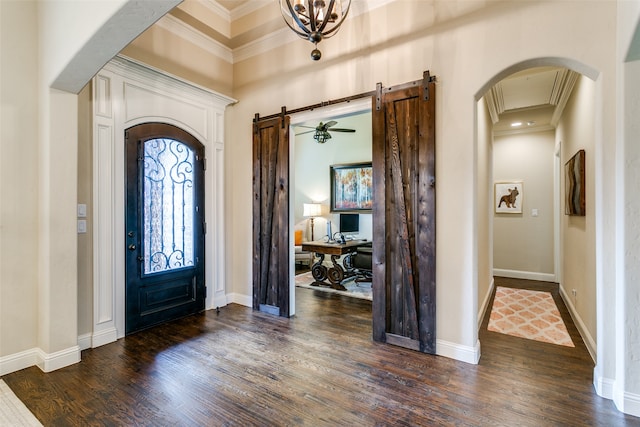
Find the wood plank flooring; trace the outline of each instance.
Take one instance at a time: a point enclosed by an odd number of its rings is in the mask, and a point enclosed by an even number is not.
[[[488,314],[480,334],[482,357],[479,366],[371,342],[371,302],[307,289],[296,290],[297,317],[290,319],[277,318],[235,304],[187,318],[135,334],[100,348],[83,351],[81,363],[46,374],[33,367],[4,376],[4,380],[45,426],[385,426],[455,425],[462,426],[640,426],[640,420],[618,412],[612,402],[597,396],[592,385],[592,362],[556,290],[553,294],[577,348],[546,344],[487,331]],[[556,285],[496,278],[496,285],[552,289]]]

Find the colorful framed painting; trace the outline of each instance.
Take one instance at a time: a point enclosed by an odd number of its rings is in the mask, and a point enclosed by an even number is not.
[[[330,181],[331,185],[330,208],[331,212],[371,212],[373,200],[372,199],[372,162],[366,162],[364,163],[359,163],[335,165],[330,165]]]
[[[496,182],[494,190],[494,201],[495,213],[514,214],[522,214],[523,189],[523,185],[522,181],[511,181],[507,182]]]

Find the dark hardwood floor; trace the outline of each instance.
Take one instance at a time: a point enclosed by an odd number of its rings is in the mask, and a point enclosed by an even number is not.
[[[126,337],[118,342],[83,352],[81,363],[46,374],[33,367],[7,375],[2,378],[45,426],[131,426],[270,426],[293,425],[321,426],[426,425],[490,426],[611,426],[640,425],[640,420],[618,412],[612,402],[597,396],[592,385],[593,364],[561,300],[555,297],[576,346],[571,348],[522,339],[486,331],[487,315],[481,331],[482,357],[478,366],[376,343],[371,340],[371,302],[307,289],[296,289],[297,317],[290,319],[274,317],[234,304],[220,310],[203,313]],[[555,285],[496,278],[497,285],[552,289]]]

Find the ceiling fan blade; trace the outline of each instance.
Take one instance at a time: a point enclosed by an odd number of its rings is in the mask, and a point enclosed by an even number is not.
[[[315,127],[314,130],[307,131],[295,134],[295,136],[301,135],[309,133],[315,132]]]
[[[299,127],[312,129],[316,129],[316,127],[301,125],[297,125],[294,127],[298,128]]]
[[[332,126],[333,126],[339,122],[335,121],[331,120],[333,121],[330,121],[324,124],[324,128],[327,129]]]
[[[355,129],[337,128],[332,128],[327,130],[334,132],[348,132],[352,133],[357,131]]]

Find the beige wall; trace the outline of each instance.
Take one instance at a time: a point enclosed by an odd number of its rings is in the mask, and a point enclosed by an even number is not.
[[[568,102],[561,120],[558,125],[556,139],[562,144],[561,155],[562,167],[580,149],[585,149],[586,169],[586,216],[575,216],[561,215],[561,254],[562,270],[561,285],[584,325],[591,339],[595,342],[596,336],[596,273],[595,250],[595,203],[596,145],[595,136],[596,132],[595,119],[595,83],[582,75],[578,81]],[[564,192],[565,178],[562,172],[561,193],[561,210],[564,214]],[[572,289],[576,289],[576,296],[572,296]]]
[[[637,99],[640,92],[640,61],[636,60],[625,65],[624,69],[626,86],[629,90],[625,92],[624,113],[626,118],[624,159],[629,168],[626,172],[624,188],[619,190],[624,198],[625,224],[625,238],[624,283],[628,284],[623,295],[618,294],[619,306],[624,307],[623,313],[618,313],[615,323],[621,328],[625,329],[624,340],[624,345],[620,345],[619,361],[623,364],[628,380],[623,387],[619,386],[617,392],[617,403],[619,408],[634,407],[625,398],[626,390],[634,390],[640,392],[640,367],[637,362],[636,353],[626,349],[637,348],[637,344],[640,340],[640,311],[637,306],[640,299],[640,202],[638,198],[636,189],[640,188],[640,146],[638,142],[640,135],[640,104]],[[640,56],[640,28],[639,26],[636,51]],[[636,415],[640,416],[640,411],[635,410]]]
[[[87,224],[87,232],[83,234],[78,234],[78,336],[82,337],[92,332],[93,320],[93,226],[92,220],[93,216],[92,189],[92,173],[93,157],[92,144],[93,140],[92,125],[92,107],[91,96],[92,86],[89,82],[78,96],[78,183],[77,196],[78,204],[87,204],[87,215],[85,219]]]
[[[39,29],[36,33],[45,36],[41,38],[42,47],[41,51],[42,59],[39,64],[42,68],[43,78],[48,88],[56,80],[82,47],[107,20],[127,4],[127,0],[98,0],[84,6],[75,1],[51,1],[37,2],[39,11]]]
[[[1,285],[2,305],[0,312],[0,357],[22,352],[26,356],[7,361],[1,368],[37,363],[44,371],[78,361],[77,340],[77,322],[76,253],[75,230],[76,169],[68,164],[76,165],[76,96],[49,89],[51,71],[56,69],[56,58],[64,57],[64,48],[59,51],[60,57],[47,51],[44,60],[40,55],[44,37],[39,25],[51,18],[40,9],[41,3],[26,2],[0,2],[2,41],[2,185]],[[60,357],[44,360],[35,348],[46,354],[58,353]]]
[[[122,1],[72,2],[55,1],[47,2],[26,1],[16,2],[0,2],[0,13],[2,17],[2,143],[1,147],[2,181],[2,225],[0,239],[2,273],[0,327],[0,371],[4,372],[36,364],[47,372],[78,361],[80,354],[78,344],[78,240],[76,236],[76,205],[78,197],[78,98],[75,94],[50,88],[53,81],[70,86],[85,78],[78,91],[102,64],[95,59],[113,48],[111,37],[98,38],[103,49],[80,49],[96,41],[95,34],[111,18],[110,30],[114,30],[122,37],[142,22],[134,19],[136,14],[121,13],[118,18],[127,22],[119,29],[113,14],[125,4],[150,20],[173,0],[160,0],[144,7],[137,3]]]
[[[476,185],[477,189],[477,204],[478,208],[477,223],[477,269],[478,273],[477,284],[478,316],[478,328],[482,322],[483,314],[487,308],[493,284],[493,240],[492,236],[493,224],[493,201],[492,185],[493,179],[491,171],[493,167],[492,122],[484,97],[477,104],[477,148],[478,164]]]
[[[615,156],[623,125],[616,122],[619,95],[624,92],[624,81],[618,87],[617,60],[622,54],[613,50],[631,39],[630,25],[623,25],[621,44],[616,42],[616,23],[637,23],[638,7],[632,2],[443,2],[431,3],[433,13],[423,13],[423,2],[397,1],[367,15],[357,16],[335,37],[320,44],[325,56],[319,64],[308,60],[310,45],[301,40],[238,63],[233,68],[233,95],[242,101],[227,114],[227,226],[227,292],[247,295],[251,293],[249,252],[251,244],[251,119],[254,113],[268,114],[279,111],[281,104],[292,108],[371,90],[379,80],[389,85],[417,79],[426,68],[438,77],[437,138],[438,327],[439,349],[445,341],[472,350],[476,341],[477,300],[474,285],[479,274],[479,248],[483,247],[478,231],[481,189],[472,184],[480,172],[481,155],[474,150],[476,126],[473,119],[476,101],[491,80],[511,67],[530,66],[550,58],[562,58],[560,62],[595,79],[595,122],[593,131],[597,165],[595,169],[599,213],[594,220],[600,228],[597,263],[602,318],[614,318],[617,312],[614,288],[623,296],[625,287],[616,274],[616,232],[616,207],[619,196],[615,170],[626,165]],[[31,348],[39,333],[47,336],[42,348],[49,352],[65,346],[77,332],[73,317],[77,316],[77,267],[72,268],[73,280],[60,272],[74,262],[75,252],[75,203],[77,178],[63,169],[64,157],[47,153],[55,140],[61,152],[75,152],[75,136],[69,137],[68,127],[77,135],[77,113],[73,105],[68,109],[76,119],[52,111],[68,108],[68,97],[50,93],[38,82],[37,61],[37,52],[39,31],[34,2],[0,2],[2,46],[2,142],[0,146],[2,188],[1,271],[0,356]],[[16,149],[9,141],[23,140],[24,130],[18,133],[12,125],[34,123],[39,125],[26,131],[42,141],[31,148],[45,160],[32,163],[33,172],[44,167],[43,177],[26,177],[24,189],[40,188],[47,192],[33,197],[3,184],[16,175],[10,160]],[[599,350],[599,379],[618,378],[624,389],[625,367],[616,367],[615,341]],[[53,77],[70,56],[64,54],[69,44],[58,43],[44,31],[46,46],[60,47],[62,61],[47,61],[45,76]],[[16,273],[23,254],[39,253],[38,272]],[[477,200],[470,209],[454,209],[460,200]],[[611,335],[622,333],[628,325],[619,320]],[[20,96],[4,88],[24,86]],[[62,187],[65,191],[54,201],[54,190]],[[23,205],[19,217],[10,209]],[[55,15],[47,15],[47,23],[56,22]],[[16,243],[13,230],[20,231],[20,241]],[[62,263],[55,264],[57,253],[62,253]],[[539,32],[539,22],[545,22],[545,32]],[[28,90],[37,87],[42,98]],[[592,298],[578,290],[578,298]],[[49,56],[57,49],[42,49]],[[4,325],[19,326],[6,330]],[[70,178],[74,185],[66,188]],[[628,11],[617,15],[617,9]]]
[[[598,343],[597,392],[610,397],[615,382],[619,408],[626,398],[624,392],[640,394],[638,360],[630,359],[635,341],[630,332],[639,310],[624,298],[627,286],[637,294],[637,283],[625,284],[623,253],[618,241],[626,232],[621,222],[628,197],[632,203],[638,199],[634,192],[625,193],[615,173],[634,166],[624,164],[624,143],[630,146],[637,141],[635,97],[627,93],[621,70],[635,72],[637,67],[621,67],[640,14],[638,1],[603,2],[529,1],[510,2],[456,1],[429,3],[431,13],[424,13],[424,1],[399,1],[368,14],[352,18],[336,37],[322,42],[323,60],[315,64],[307,58],[312,45],[301,40],[239,63],[233,67],[234,96],[242,101],[226,116],[227,165],[227,292],[251,295],[251,216],[251,119],[256,111],[265,114],[278,112],[281,104],[293,108],[373,89],[378,81],[391,85],[419,78],[426,68],[438,77],[437,138],[438,352],[449,343],[472,349],[477,338],[475,289],[477,228],[479,202],[467,209],[456,209],[461,200],[476,200],[482,190],[476,188],[478,157],[474,150],[476,126],[473,119],[475,103],[491,80],[509,68],[544,63],[549,57],[595,79],[595,121],[593,135],[597,156],[586,156],[595,160],[597,251],[600,326],[604,325],[606,345]],[[67,158],[41,151],[53,146],[62,153],[76,155],[77,112],[66,96],[51,95],[39,79],[38,43],[33,38],[43,35],[43,55],[61,54],[60,60],[44,60],[43,79],[52,78],[79,46],[50,36],[38,26],[35,2],[0,2],[2,113],[0,176],[1,180],[0,279],[0,357],[32,348],[40,333],[47,336],[44,352],[66,346],[78,329],[73,319],[77,314],[77,267],[71,268],[72,279],[59,273],[76,258],[75,216],[76,176],[65,171]],[[61,5],[62,16],[48,15],[44,27],[53,24],[65,30],[64,22],[78,11],[86,14],[81,23],[91,23],[83,38],[73,31],[64,31],[81,42],[100,24],[95,3],[39,2]],[[24,154],[24,148],[45,161],[11,163],[16,154]],[[617,120],[620,106],[626,105],[630,115]],[[629,90],[637,89],[636,79],[629,78]],[[65,109],[76,119],[52,112]],[[34,270],[33,254],[43,255]],[[47,262],[56,262],[58,252],[63,262],[50,267]],[[53,200],[54,190],[64,189],[60,197]],[[591,298],[580,290],[577,298]],[[67,6],[77,9],[67,15]],[[7,180],[19,181],[10,187]]]
[[[617,283],[615,297],[617,301],[615,314],[607,317],[607,321],[615,317],[615,321],[598,322],[598,349],[604,351],[613,347],[612,339],[615,334],[617,352],[616,363],[617,372],[625,372],[625,381],[618,381],[614,391],[614,401],[619,409],[640,416],[640,410],[637,397],[640,393],[640,364],[637,357],[638,342],[640,342],[640,311],[637,306],[640,299],[640,234],[639,196],[636,190],[640,184],[640,155],[638,142],[640,138],[640,104],[638,100],[640,90],[640,1],[627,1],[618,7],[618,57],[623,64],[619,69],[621,94],[618,106],[621,117],[619,124],[622,135],[619,146],[623,154],[618,157],[618,171],[624,174],[623,184],[617,186],[617,207],[624,212],[624,226],[618,227],[626,237],[624,243],[618,246],[620,257],[624,253],[625,261],[618,260],[617,272],[620,279]],[[598,313],[601,317],[602,307],[611,306],[612,291],[604,295],[599,291]],[[608,366],[596,367],[597,374],[611,372],[611,358],[607,358]],[[630,397],[636,397],[635,402]]]
[[[52,89],[41,92],[40,101],[41,112],[40,119],[43,132],[40,136],[38,175],[39,181],[39,222],[38,226],[39,238],[38,252],[39,277],[38,302],[39,328],[38,335],[39,347],[45,354],[62,353],[68,355],[69,360],[55,360],[55,367],[48,358],[38,365],[46,371],[79,361],[80,354],[77,345],[77,245],[76,235],[77,169],[74,162],[77,157],[78,105],[76,95]]]
[[[1,100],[0,127],[0,357],[26,350],[37,346],[38,314],[38,212],[39,202],[38,179],[38,97],[37,93],[38,69],[37,55],[38,47],[36,26],[37,20],[37,5],[32,2],[11,2],[1,1],[0,6],[0,88]]]
[[[232,95],[233,73],[233,66],[228,62],[186,40],[178,38],[169,31],[159,26],[152,26],[122,50],[122,54],[194,83],[217,91],[227,95]]]
[[[521,196],[523,214],[493,214],[493,252],[494,256],[493,267],[500,270],[529,273],[554,274],[554,211],[553,207],[554,185],[554,157],[555,143],[553,131],[539,132],[495,137],[493,143],[493,182],[522,181],[523,190]],[[538,212],[538,216],[532,215],[535,208]]]
[[[475,200],[476,160],[473,147],[476,131],[474,120],[475,103],[484,86],[498,74],[520,62],[537,58],[571,58],[566,62],[578,68],[604,71],[605,93],[615,93],[614,57],[609,46],[615,45],[615,34],[605,29],[615,27],[615,3],[593,2],[579,6],[571,2],[434,2],[433,13],[421,13],[420,2],[394,2],[367,15],[356,16],[338,35],[320,44],[325,56],[319,64],[308,60],[309,45],[302,40],[235,64],[234,70],[234,96],[242,101],[229,110],[227,130],[230,147],[227,153],[227,170],[233,171],[233,177],[227,180],[227,218],[233,218],[229,228],[231,238],[228,242],[228,283],[237,294],[251,295],[250,259],[246,257],[251,245],[251,119],[255,113],[271,114],[279,111],[282,105],[293,108],[372,90],[377,82],[392,85],[418,79],[427,68],[438,77],[436,122],[437,202],[437,336],[441,341],[440,350],[447,349],[447,343],[456,343],[456,351],[473,351],[477,341],[477,303],[473,286],[477,279],[475,225],[479,207],[459,208],[462,202]],[[613,115],[603,117],[604,132],[612,134],[615,121]],[[538,25],[527,25],[545,21],[545,31],[541,33]],[[603,99],[605,110],[614,99]],[[572,24],[572,32],[565,31],[568,19]],[[593,22],[598,22],[600,31],[594,31]]]

